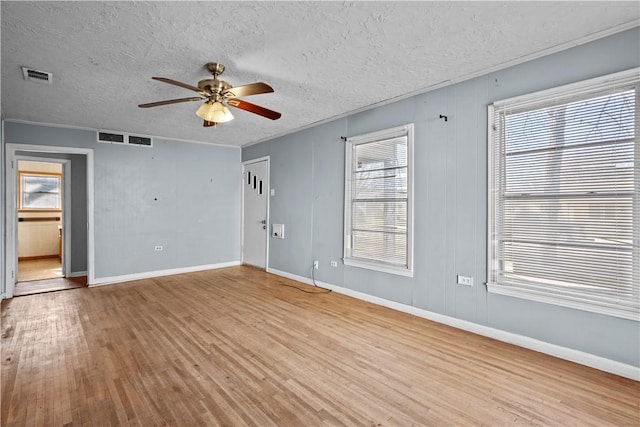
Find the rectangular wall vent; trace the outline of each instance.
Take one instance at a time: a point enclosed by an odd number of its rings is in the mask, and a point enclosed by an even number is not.
[[[119,133],[108,131],[98,131],[97,137],[99,142],[110,143],[118,143],[125,144],[125,136],[123,133]]]
[[[32,68],[26,67],[22,67],[23,76],[25,80],[30,81],[38,82],[39,83],[52,84],[52,73],[38,70]]]
[[[135,146],[149,147],[153,147],[153,138],[145,135],[135,135],[124,132],[105,130],[99,130],[97,133],[97,141],[104,143],[119,144]]]
[[[129,135],[128,138],[128,143],[132,145],[136,145],[150,147],[152,146],[152,138],[150,137],[145,136]]]

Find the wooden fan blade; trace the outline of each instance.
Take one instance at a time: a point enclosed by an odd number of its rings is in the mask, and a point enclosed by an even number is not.
[[[210,94],[202,89],[198,88],[199,87],[194,86],[174,80],[168,78],[158,77],[152,77],[152,79],[156,80],[181,87],[187,89],[200,93],[206,96],[210,96]]]
[[[203,125],[203,127],[216,127],[217,123],[215,122],[204,120]]]
[[[271,110],[265,108],[242,100],[236,99],[229,99],[227,102],[228,105],[237,108],[256,114],[263,116],[272,120],[276,120],[281,117],[281,113]]]
[[[274,92],[273,88],[267,84],[262,82],[259,82],[250,84],[234,87],[224,90],[222,93],[223,96],[232,97],[238,98],[253,95]]]
[[[146,108],[159,106],[172,104],[177,103],[193,101],[200,101],[207,98],[197,97],[190,97],[188,98],[173,99],[169,100],[154,102],[137,105],[141,108]]]

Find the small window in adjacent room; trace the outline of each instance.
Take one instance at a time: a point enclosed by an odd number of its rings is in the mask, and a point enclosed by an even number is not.
[[[19,209],[23,211],[57,211],[61,210],[61,175],[57,174],[53,174],[32,172],[20,172],[19,177],[20,187],[19,196],[20,194]]]
[[[413,172],[413,123],[403,126],[363,135],[348,138],[346,142],[344,264],[408,276],[412,276],[412,256],[413,238],[412,234]]]
[[[492,292],[565,306],[640,321],[640,191],[639,96],[640,74],[638,69],[628,71],[554,89],[497,102],[489,107],[488,258],[488,290]]]

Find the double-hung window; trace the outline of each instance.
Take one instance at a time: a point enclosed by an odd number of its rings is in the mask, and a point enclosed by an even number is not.
[[[19,202],[19,209],[23,211],[57,211],[61,210],[61,174],[54,174],[34,172],[20,172],[19,177],[20,181]]]
[[[631,319],[640,319],[640,149],[639,136],[640,131],[639,70],[635,69],[600,78],[494,103],[489,108],[489,158],[488,291]]]
[[[412,246],[413,160],[413,123],[403,126],[348,138],[346,142],[345,183],[345,219],[344,264],[408,276],[412,276]]]

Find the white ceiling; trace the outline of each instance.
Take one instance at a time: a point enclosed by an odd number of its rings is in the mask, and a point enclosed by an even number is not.
[[[638,2],[295,2],[2,2],[1,65],[3,118],[147,134],[170,138],[240,146],[277,136],[397,97],[427,90],[431,87],[526,58],[590,36],[623,30],[639,24],[640,7]],[[202,66],[207,62],[222,62],[227,69],[221,78],[236,86],[262,80],[274,87],[276,93],[250,96],[246,100],[283,113],[276,122],[233,108],[236,119],[215,128],[204,128],[195,113],[198,101],[141,110],[137,104],[197,95],[185,89],[151,80],[152,76],[166,77],[194,85],[209,74]],[[22,78],[21,65],[53,73],[53,85],[28,82]]]

